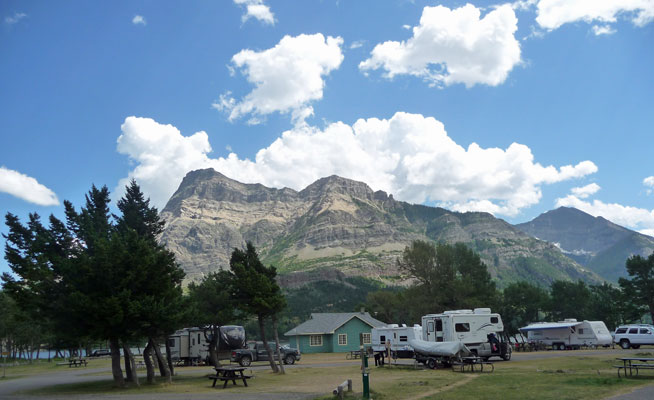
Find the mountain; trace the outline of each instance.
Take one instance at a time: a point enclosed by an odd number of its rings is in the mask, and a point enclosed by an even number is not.
[[[563,253],[607,280],[617,282],[618,278],[626,276],[625,262],[627,258],[635,254],[647,256],[654,251],[654,238],[639,233],[617,225],[601,217],[594,217],[584,212],[574,208],[561,207],[555,210],[549,211],[526,223],[514,225],[519,229],[528,234],[556,245],[561,249]]]
[[[197,279],[209,272],[228,267],[229,257],[235,247],[242,248],[247,240],[254,243],[264,263],[278,266],[283,286],[298,287],[311,281],[330,280],[345,282],[345,278],[359,276],[373,279],[389,285],[407,284],[406,278],[399,273],[396,260],[406,246],[416,239],[465,243],[478,252],[489,267],[490,274],[502,285],[515,280],[526,280],[547,285],[554,279],[581,279],[597,283],[600,278],[584,269],[552,244],[535,239],[509,224],[486,213],[473,212],[461,213],[398,201],[383,191],[373,191],[364,183],[335,176],[320,179],[300,191],[269,188],[259,184],[244,184],[228,178],[212,169],[189,172],[160,214],[167,222],[160,240],[174,253],[190,279]]]

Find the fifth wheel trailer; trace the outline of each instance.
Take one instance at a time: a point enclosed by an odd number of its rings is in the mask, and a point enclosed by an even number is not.
[[[192,328],[185,328],[177,331],[172,335],[168,337],[168,342],[171,348],[171,357],[174,362],[182,362],[186,365],[196,365],[202,362],[208,361],[209,355],[209,342],[212,334],[211,329],[205,328],[194,327]],[[229,326],[222,326],[219,328],[218,353],[219,359],[229,359],[231,350],[246,348],[246,337],[244,328],[241,326]]]
[[[542,322],[534,323],[519,329],[523,334],[526,333],[529,341],[543,344],[560,350],[571,349],[576,349],[582,346],[609,346],[612,342],[612,337],[610,332],[603,321],[578,321],[575,319],[565,319],[564,321],[554,322]]]

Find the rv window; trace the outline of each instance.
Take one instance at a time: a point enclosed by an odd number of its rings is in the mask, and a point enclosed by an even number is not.
[[[637,334],[638,332],[638,328],[631,328],[628,333],[631,334]]]
[[[381,335],[380,338],[380,343],[385,343],[386,339],[385,335]]]
[[[197,341],[199,345],[201,343],[200,334],[199,332],[198,334],[198,338]]]
[[[442,320],[441,319],[437,319],[436,322],[436,331],[440,331],[439,332],[443,331],[442,322]]]
[[[428,328],[428,332],[434,332],[434,325],[433,321],[429,321],[427,327]]]
[[[578,332],[580,335],[584,333],[584,332],[583,328],[579,328]]]
[[[640,330],[640,334],[648,334],[650,333],[648,329],[641,328]]]
[[[469,323],[456,323],[455,326],[455,331],[458,332],[470,332],[470,327]]]
[[[499,321],[498,317],[491,317],[490,322],[493,324],[497,324]]]
[[[400,342],[407,342],[408,338],[407,340],[407,336],[400,336]]]
[[[192,338],[191,337],[192,341],[191,345],[194,346],[195,344],[195,340],[196,339]]]
[[[174,338],[170,338],[169,337],[168,342],[169,347],[175,347],[175,340]]]

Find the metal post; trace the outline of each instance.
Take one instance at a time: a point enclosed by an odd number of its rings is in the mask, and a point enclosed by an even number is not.
[[[369,379],[368,360],[367,354],[364,347],[363,340],[363,335],[361,332],[359,336],[360,340],[360,348],[362,364],[362,370],[363,392],[363,399],[369,399],[370,397]]]

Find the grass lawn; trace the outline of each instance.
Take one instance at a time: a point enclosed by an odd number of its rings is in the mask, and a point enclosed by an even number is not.
[[[567,357],[505,362],[496,362],[494,373],[459,373],[448,369],[436,370],[415,369],[411,366],[375,368],[370,367],[370,387],[373,399],[459,399],[463,398],[508,400],[515,399],[600,399],[614,394],[631,391],[635,387],[654,383],[654,371],[645,371],[639,378],[619,379],[614,368],[616,355]],[[287,369],[286,375],[276,375],[268,370],[247,370],[256,377],[249,381],[249,387],[243,387],[241,380],[236,387],[230,382],[225,390],[231,393],[280,393],[289,392],[314,394],[321,399],[333,399],[331,392],[337,385],[349,378],[353,380],[354,398],[362,392],[360,360],[346,361],[343,354],[305,354],[298,365],[308,367]],[[160,380],[149,386],[142,378],[140,387],[115,388],[108,371],[106,380],[80,384],[61,385],[28,392],[39,395],[96,394],[198,393],[222,391],[222,387],[212,388],[211,382],[204,376],[212,372],[210,367],[177,368],[178,375],[170,385]],[[343,365],[329,367],[310,367],[321,363],[338,363]],[[652,352],[647,357],[654,357]]]

